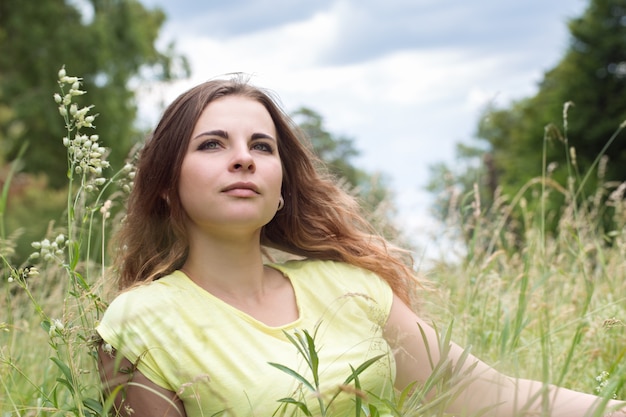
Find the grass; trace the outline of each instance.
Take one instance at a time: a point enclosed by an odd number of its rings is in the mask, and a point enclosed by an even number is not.
[[[576,186],[576,174],[568,185],[553,184],[547,172],[512,197],[499,196],[491,207],[481,207],[477,197],[468,205],[453,207],[447,231],[462,231],[465,251],[455,259],[435,260],[426,274],[437,290],[419,295],[420,313],[443,329],[440,334],[442,350],[451,339],[505,373],[540,380],[608,397],[626,398],[626,240],[625,184],[603,184],[592,197],[584,198]],[[106,306],[102,282],[109,266],[104,249],[111,222],[109,201],[122,198],[132,179],[131,166],[105,180],[99,167],[105,167],[104,150],[97,144],[101,165],[77,157],[77,147],[86,143],[73,142],[93,125],[88,110],[72,109],[72,94],[81,95],[78,82],[71,77],[61,84],[75,93],[61,92],[59,106],[68,131],[68,186],[66,214],[52,222],[47,234],[34,248],[39,257],[23,265],[14,265],[14,238],[4,229],[9,185],[5,185],[0,202],[0,279],[0,392],[0,416],[107,415],[111,408],[101,393],[92,340],[94,326]],[[415,385],[391,399],[378,399],[396,416],[442,416],[461,375],[446,361],[436,365],[432,378],[423,385]],[[273,365],[301,380],[304,387],[318,387],[315,336],[306,332],[288,337],[310,365],[314,379],[310,381],[278,363]],[[545,230],[546,217],[553,216],[542,203],[532,209],[526,198],[532,190],[541,196],[561,192],[566,203],[558,208],[559,226],[554,234]],[[377,415],[377,409],[359,389],[359,373],[371,364],[366,362],[345,377],[355,393],[355,415]],[[306,415],[308,405],[299,398],[277,398],[277,410],[283,403],[283,412],[291,406]],[[439,394],[430,402],[424,402],[425,393],[434,387]],[[608,212],[612,215],[612,229],[601,229]],[[313,407],[323,410],[328,404],[321,402]],[[463,215],[469,209],[472,216]]]

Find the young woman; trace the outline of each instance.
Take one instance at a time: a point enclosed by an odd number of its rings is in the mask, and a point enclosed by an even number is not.
[[[314,415],[355,416],[356,398],[364,398],[384,414],[384,401],[413,382],[425,382],[440,359],[437,334],[408,307],[414,280],[407,254],[377,236],[359,213],[358,204],[327,176],[294,125],[267,93],[238,79],[208,81],[179,96],[168,108],[140,156],[135,184],[119,234],[118,265],[120,294],[112,302],[97,329],[104,341],[100,353],[102,375],[123,416],[246,416],[297,415],[306,405]],[[457,415],[515,416],[536,415],[547,409],[552,416],[574,417],[587,415],[596,409],[600,401],[594,396],[503,375],[471,356],[462,361],[464,350],[452,344],[447,358],[467,375],[448,411]],[[267,262],[267,247],[290,254],[295,259],[281,264]],[[318,360],[305,361],[308,349],[297,350],[297,341],[314,342]],[[311,383],[315,392],[301,379],[280,366],[287,367]],[[366,363],[370,365],[352,379],[353,370]],[[277,401],[289,397],[292,404]],[[626,416],[624,409],[613,414]]]

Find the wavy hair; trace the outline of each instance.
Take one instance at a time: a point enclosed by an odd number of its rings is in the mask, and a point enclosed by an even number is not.
[[[229,95],[239,95],[258,101],[267,109],[276,127],[283,172],[282,191],[285,205],[261,231],[261,245],[308,258],[341,261],[370,270],[388,282],[396,295],[409,303],[409,293],[415,280],[409,253],[389,243],[366,221],[356,200],[331,177],[320,160],[312,151],[309,143],[295,123],[283,112],[270,92],[249,84],[241,75],[228,80],[212,80],[201,84],[183,93],[168,106],[156,128],[140,152],[134,186],[127,204],[127,212],[116,238],[115,266],[119,274],[118,287],[122,289],[157,279],[182,267],[188,254],[188,241],[184,225],[185,214],[179,199],[177,188],[183,159],[193,130],[203,110],[213,101]]]

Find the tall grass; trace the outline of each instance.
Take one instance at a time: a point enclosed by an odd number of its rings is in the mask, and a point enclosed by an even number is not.
[[[451,339],[468,347],[468,351],[509,374],[536,379],[608,397],[625,398],[626,359],[626,207],[624,197],[626,184],[604,184],[590,197],[581,197],[580,175],[573,175],[569,184],[561,185],[552,181],[547,170],[542,177],[532,181],[514,197],[498,196],[492,207],[482,207],[476,196],[470,205],[453,207],[448,230],[461,230],[469,238],[459,259],[436,262],[427,274],[438,290],[420,294],[421,313],[440,328],[440,348],[444,354]],[[67,76],[63,69],[59,75],[61,94],[55,96],[68,133],[59,143],[68,149],[66,214],[50,223],[49,233],[33,245],[35,255],[27,264],[13,265],[14,238],[4,229],[4,216],[9,196],[7,183],[0,199],[0,271],[2,296],[0,305],[0,416],[107,415],[111,408],[101,391],[92,341],[93,329],[106,306],[102,283],[109,266],[104,249],[112,221],[108,216],[132,183],[132,166],[106,178],[106,150],[98,144],[98,137],[83,134],[95,123],[88,107],[74,106],[74,99],[82,95],[79,78]],[[395,416],[443,416],[446,404],[453,399],[463,376],[446,360],[434,365],[433,377],[423,385],[416,384],[391,399],[378,399],[360,390],[359,373],[372,363],[358,365],[338,390],[354,394],[355,416],[376,415],[383,408]],[[314,336],[306,332],[287,336],[311,366],[313,382],[278,363],[273,365],[292,375],[314,391],[319,384],[315,371],[318,366]],[[526,199],[529,189],[544,197],[552,193],[562,193],[565,203],[556,214],[560,221],[555,233],[547,233],[544,220],[552,214],[541,203],[533,209]],[[306,414],[309,406],[299,398],[276,399],[281,415]],[[612,214],[611,230],[600,229],[608,212]],[[423,399],[431,389],[437,393],[429,403]],[[323,410],[328,404],[319,399],[316,407]],[[468,218],[459,214],[471,209],[473,215]]]
[[[59,146],[67,147],[67,189],[65,214],[59,219],[51,219],[48,235],[33,244],[33,252],[27,263],[17,266],[12,263],[12,246],[6,236],[0,237],[6,241],[0,254],[4,296],[0,306],[4,312],[0,326],[0,409],[4,415],[107,415],[107,405],[102,396],[95,359],[95,349],[92,343],[95,325],[106,305],[101,298],[102,290],[99,285],[105,273],[107,261],[105,254],[96,248],[105,248],[104,238],[116,186],[124,186],[133,170],[128,166],[106,179],[106,171],[109,165],[106,159],[107,149],[100,145],[98,136],[84,133],[94,127],[95,116],[90,114],[92,106],[80,107],[76,102],[84,93],[79,77],[67,76],[64,68],[58,73],[60,92],[53,95],[66,128],[66,136],[59,139]],[[9,192],[3,192],[1,206],[6,208]]]
[[[492,207],[482,207],[476,189],[470,197],[474,200],[465,207],[452,207],[448,230],[461,231],[467,240],[459,262],[440,262],[429,272],[441,291],[435,302],[425,302],[425,310],[437,320],[455,319],[454,337],[458,342],[472,347],[472,352],[504,371],[517,376],[541,380],[581,391],[625,398],[626,362],[626,261],[626,182],[618,183],[602,181],[607,159],[600,154],[590,171],[579,173],[574,149],[569,146],[567,138],[567,104],[565,104],[563,131],[556,130],[553,125],[547,129],[544,145],[555,133],[564,144],[570,174],[567,184],[559,184],[550,177],[549,161],[543,160],[544,175],[530,181],[513,196],[496,195]],[[584,195],[584,185],[594,172],[600,185],[592,195]],[[546,203],[552,194],[558,194],[565,203],[556,208]],[[558,227],[547,231],[547,220],[558,218]],[[612,143],[624,127],[623,123],[606,144]],[[473,211],[471,216],[462,215],[468,210]]]

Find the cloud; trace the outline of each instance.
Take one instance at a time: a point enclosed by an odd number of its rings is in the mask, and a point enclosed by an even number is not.
[[[176,7],[168,6],[167,12],[177,30],[182,31],[188,35],[203,36],[219,39],[225,39],[257,33],[271,28],[309,19],[313,15],[327,9],[333,0],[317,0],[313,2],[301,2],[289,0],[238,0],[220,1],[190,0],[176,0]],[[144,0],[147,5],[158,5],[163,2],[156,0]]]
[[[461,2],[454,0],[394,0],[383,2],[375,0],[342,0],[334,3],[334,10],[338,15],[338,20],[342,22],[336,43],[324,56],[324,62],[338,65],[364,61],[401,50],[425,50],[455,47],[463,47],[477,54],[491,54],[504,50],[513,50],[531,45],[542,48],[541,42],[554,42],[556,37],[546,36],[546,29],[554,28],[554,33],[562,28],[564,22],[554,22],[554,16],[574,9],[571,1],[561,1],[527,0],[523,2],[503,2],[499,0],[485,0],[478,2]]]
[[[521,53],[516,65],[528,67],[537,65],[527,57],[531,56],[544,63],[556,48],[565,49],[562,34],[566,20],[580,11],[580,3],[569,0],[529,0],[514,2],[503,2],[499,0],[483,0],[475,2],[461,2],[457,0],[322,0],[312,2],[300,2],[289,0],[231,0],[227,2],[206,2],[202,0],[176,0],[175,4],[165,3],[161,0],[144,0],[148,6],[167,5],[169,32],[173,36],[200,37],[223,41],[241,38],[246,40],[283,27],[293,27],[309,22],[317,16],[324,15],[332,22],[332,27],[321,28],[315,35],[325,39],[332,35],[334,39],[315,55],[319,66],[340,66],[370,61],[387,55],[410,50],[444,50],[450,48],[462,48],[477,56],[492,55],[504,52],[533,50],[533,54]],[[270,49],[282,44],[299,47],[303,55],[311,55],[308,45],[297,38],[287,36],[260,47]],[[555,16],[559,16],[561,21],[555,21]]]

